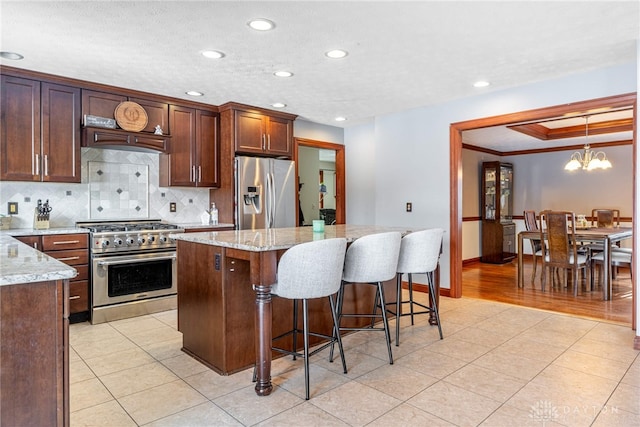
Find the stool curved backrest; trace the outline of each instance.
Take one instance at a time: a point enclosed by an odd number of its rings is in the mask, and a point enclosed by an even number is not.
[[[272,286],[272,293],[284,298],[293,299],[310,299],[324,297],[334,294],[340,289],[347,243],[345,238],[333,238],[304,243],[293,246],[284,253],[278,264],[277,283]]]
[[[402,238],[397,270],[398,273],[426,273],[434,271],[437,267],[439,259],[444,230],[439,228],[435,228],[411,233]]]
[[[346,254],[343,280],[352,283],[359,283],[382,282],[395,278],[401,242],[401,236],[400,232],[386,232],[384,233],[374,234],[361,237],[354,241],[349,247]]]

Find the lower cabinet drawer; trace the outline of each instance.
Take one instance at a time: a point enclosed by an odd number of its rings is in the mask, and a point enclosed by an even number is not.
[[[74,281],[69,283],[69,303],[70,313],[84,312],[89,310],[89,297],[88,280],[82,280],[80,281]]]
[[[88,264],[88,249],[79,249],[77,250],[72,250],[50,251],[46,252],[46,254],[69,265]]]
[[[76,269],[78,273],[76,277],[69,280],[74,281],[78,281],[83,280],[88,281],[89,279],[89,269],[88,265],[74,265],[75,270]]]

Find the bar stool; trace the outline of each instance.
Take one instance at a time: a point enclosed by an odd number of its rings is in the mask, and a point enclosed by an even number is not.
[[[331,345],[338,344],[344,372],[348,373],[340,335],[337,331],[339,325],[337,317],[336,305],[332,297],[340,289],[346,250],[346,238],[334,238],[299,244],[288,249],[283,255],[278,263],[277,278],[277,283],[273,285],[271,293],[279,297],[293,300],[294,325],[291,331],[274,338],[273,342],[291,335],[293,336],[293,351],[273,346],[272,349],[281,353],[292,355],[294,360],[298,357],[304,358],[305,380],[305,398],[309,401],[309,357],[321,351]],[[331,336],[309,331],[308,299],[328,297],[330,304],[333,323],[333,332]],[[309,335],[330,340],[309,353]],[[302,300],[303,310],[303,330],[298,329],[297,322],[298,300]],[[302,354],[297,351],[297,336],[300,332],[303,336],[304,345]]]
[[[405,316],[411,316],[411,325],[414,325],[414,315],[434,313],[439,331],[440,339],[443,339],[443,335],[436,301],[434,275],[439,261],[444,229],[436,228],[411,233],[402,238],[397,270],[397,295],[395,312],[387,308],[388,313],[396,315],[396,346],[399,346],[400,326],[400,317]],[[412,274],[426,274],[429,288],[430,307],[413,300],[413,285]],[[408,274],[408,282],[409,300],[402,300],[402,274]],[[410,313],[402,313],[402,304],[409,304]],[[421,307],[423,311],[414,312],[414,305]],[[388,307],[394,303],[388,303]]]
[[[337,331],[361,331],[369,331],[373,330],[384,331],[387,343],[389,363],[393,365],[393,359],[390,341],[390,335],[386,310],[381,310],[381,314],[373,313],[368,314],[358,313],[343,313],[343,303],[345,286],[356,284],[367,284],[376,286],[376,295],[374,305],[379,301],[381,305],[385,305],[383,282],[394,278],[396,271],[401,242],[401,234],[397,232],[388,232],[369,235],[357,239],[349,247],[346,254],[342,285],[338,293],[338,325],[341,325],[342,318],[371,318],[371,325],[363,327],[339,327]],[[383,327],[375,327],[374,320],[381,317],[383,322]],[[333,360],[333,344],[332,346],[329,360]]]

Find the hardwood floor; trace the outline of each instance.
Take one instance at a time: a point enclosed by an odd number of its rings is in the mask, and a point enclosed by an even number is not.
[[[525,288],[517,288],[517,260],[510,263],[499,265],[476,262],[463,266],[462,277],[462,295],[467,297],[491,300],[569,314],[573,314],[630,326],[632,319],[632,292],[630,275],[628,269],[621,269],[613,283],[612,301],[602,301],[602,289],[598,286],[593,292],[588,291],[589,287],[582,280],[577,297],[574,297],[573,289],[556,286],[550,292],[548,284],[545,292],[541,292],[540,277],[540,262],[538,266],[535,287],[531,283],[532,264],[530,260],[525,262]]]

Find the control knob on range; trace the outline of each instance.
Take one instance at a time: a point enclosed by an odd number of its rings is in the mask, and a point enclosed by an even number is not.
[[[168,237],[164,235],[161,234],[158,239],[160,243],[166,243],[168,241]]]
[[[110,242],[106,239],[102,239],[100,243],[102,248],[104,248],[108,247]]]
[[[148,243],[151,244],[155,241],[155,236],[151,235],[148,235]]]
[[[134,243],[134,239],[131,237],[127,236],[127,238],[125,240],[126,245],[129,246],[133,244]]]
[[[123,240],[122,239],[118,237],[114,237],[113,244],[114,242],[114,246],[121,246],[123,244]]]
[[[138,235],[137,241],[138,245],[143,245],[145,243],[145,239],[140,235]]]

